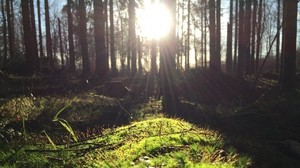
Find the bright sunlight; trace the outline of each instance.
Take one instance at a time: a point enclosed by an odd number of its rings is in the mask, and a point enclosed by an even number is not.
[[[144,3],[144,8],[137,12],[137,19],[140,29],[140,31],[141,35],[151,39],[159,39],[165,36],[168,32],[170,28],[171,18],[169,11],[164,5],[156,1],[155,3],[151,3],[150,1],[145,0]]]

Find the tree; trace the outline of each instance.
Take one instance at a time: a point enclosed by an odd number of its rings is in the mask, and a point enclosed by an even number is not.
[[[13,0],[6,0],[6,6],[7,22],[8,34],[9,44],[9,48],[10,58],[14,58],[15,56],[15,49],[16,51],[15,43],[14,26],[14,16],[13,12],[14,14],[13,7]]]
[[[43,46],[42,32],[41,17],[40,4],[40,0],[37,0],[37,6],[38,22],[39,38],[39,49],[40,57],[42,58],[44,57]]]
[[[211,70],[215,70],[216,68],[216,44],[215,46],[216,42],[215,43],[216,38],[215,19],[215,0],[209,0],[209,32],[210,42],[209,46],[210,50],[210,65],[209,65]]]
[[[258,20],[257,35],[256,52],[256,56],[255,61],[256,59],[255,65],[255,69],[257,73],[259,71],[259,67],[260,51],[261,44],[262,34],[262,14],[263,4],[263,0],[259,0],[258,15]]]
[[[187,29],[187,40],[186,38],[187,42],[186,51],[185,66],[185,69],[188,70],[189,70],[190,66],[190,26],[191,22],[190,24],[191,10],[191,0],[188,0],[188,12],[187,16],[188,14]]]
[[[1,1],[2,10],[1,10],[3,23],[2,28],[3,26],[2,34],[3,32],[3,45],[4,57],[3,55],[4,59],[4,63],[6,62],[7,58],[7,50],[8,52],[7,45],[7,22],[5,13],[4,0]]]
[[[251,4],[252,0],[246,0],[245,10],[244,17],[244,38],[243,38],[245,43],[244,46],[245,46],[244,50],[245,62],[246,74],[248,74],[248,76],[251,72],[251,67],[250,50],[251,32]]]
[[[227,33],[227,47],[226,64],[226,72],[231,73],[232,71],[232,38],[233,16],[233,0],[230,0],[230,4],[229,21]]]
[[[75,60],[74,42],[73,33],[74,35],[73,26],[73,19],[71,10],[72,0],[68,0],[67,3],[67,8],[68,24],[68,40],[69,48],[68,50],[70,59],[68,60],[70,61],[69,70],[70,72],[74,72],[76,71]]]
[[[61,62],[62,69],[64,69],[64,53],[63,46],[62,35],[61,26],[61,22],[59,18],[57,18],[58,20],[58,29],[59,33],[58,31],[59,35],[60,46],[59,49],[60,47]]]
[[[216,47],[216,54],[214,60],[215,58],[212,69],[217,72],[221,72],[221,0],[217,0],[216,16]]]
[[[105,49],[105,27],[104,8],[103,1],[101,0],[95,0],[94,3],[94,17],[95,29],[94,27],[95,33],[95,40],[96,64],[96,75],[101,79],[105,78],[109,70],[108,60],[108,56]]]
[[[282,34],[283,38],[282,44],[283,44],[282,48],[284,64],[283,67],[281,83],[282,89],[285,91],[291,91],[295,89],[296,85],[296,45],[297,23],[297,0],[284,0],[283,3],[283,30]]]
[[[245,48],[244,43],[245,45],[244,36],[244,0],[240,0],[239,7],[239,34],[238,51],[238,60],[237,73],[237,77],[242,78],[243,76],[245,60],[244,55],[245,57],[244,52]]]
[[[250,64],[251,64],[250,67],[250,73],[252,74],[254,73],[255,59],[255,55],[256,39],[256,34],[257,22],[256,24],[257,18],[256,20],[257,16],[257,7],[258,1],[256,0],[254,0],[253,3],[252,21],[252,35],[251,39],[252,39],[251,45],[251,49]]]
[[[238,19],[239,14],[238,16],[238,14],[239,0],[236,0],[235,7],[235,31],[234,35],[235,33],[234,42],[234,50],[233,65],[233,72],[236,73],[237,73],[237,63],[238,47],[238,24],[239,26]]]
[[[110,18],[109,16],[110,20],[110,51],[111,65],[111,69],[113,74],[116,74],[117,72],[116,64],[115,47],[115,42],[114,37],[115,39],[114,34],[115,34],[114,29],[114,19],[113,0],[109,0],[109,5],[110,9],[109,7]]]
[[[50,62],[50,66],[53,67],[54,65],[54,60],[52,50],[52,46],[51,31],[50,22],[49,7],[48,0],[46,0],[44,1],[45,9],[45,18],[46,34],[46,45],[47,57]]]
[[[280,35],[279,33],[276,41],[276,71],[278,74],[279,70],[279,65],[280,61],[279,61],[280,59],[279,58],[280,52],[279,54],[280,50]],[[280,32],[280,27],[281,27],[280,23],[281,19],[280,20],[281,12],[280,13],[281,5],[281,0],[277,0],[277,11],[278,9],[277,14],[277,32]]]
[[[137,57],[136,39],[135,23],[136,17],[135,12],[135,8],[136,4],[135,0],[129,0],[129,5],[128,9],[129,17],[129,46],[131,58],[131,65],[132,73],[136,75],[137,69],[136,61]]]
[[[79,22],[78,20],[79,36],[79,42],[81,47],[82,63],[82,71],[83,75],[89,75],[90,73],[90,69],[88,52],[87,35],[87,24],[86,13],[86,9],[85,0],[79,0],[78,12]]]
[[[31,74],[32,73],[40,70],[37,47],[36,38],[35,32],[32,23],[34,23],[34,21],[33,21],[35,18],[33,14],[34,14],[33,7],[33,1],[31,0],[23,0],[21,1],[22,13],[23,28],[24,36],[25,56],[25,60],[27,73]]]
[[[160,49],[161,55],[161,81],[163,96],[162,103],[162,107],[164,112],[169,115],[176,115],[177,113],[179,102],[178,98],[175,91],[176,71],[176,66],[175,62],[176,56],[176,52],[175,48],[176,44],[176,14],[175,16],[176,10],[176,1],[172,0],[164,0],[165,5],[169,8],[172,17],[170,30],[164,39],[162,39],[161,44],[161,51]]]

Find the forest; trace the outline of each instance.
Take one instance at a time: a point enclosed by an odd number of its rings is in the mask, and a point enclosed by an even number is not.
[[[245,167],[264,168],[285,167],[296,168],[300,166],[300,26],[298,8],[299,0],[0,0],[0,163],[0,167],[156,167]]]

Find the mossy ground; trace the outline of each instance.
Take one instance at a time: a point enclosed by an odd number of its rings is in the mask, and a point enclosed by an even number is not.
[[[61,167],[65,167],[69,166],[74,167],[246,167],[251,164],[251,158],[240,155],[232,148],[225,146],[224,138],[219,134],[211,130],[199,128],[191,124],[181,120],[160,117],[132,123],[129,125],[105,130],[101,136],[100,135],[85,141],[71,143],[63,145],[56,145],[54,150],[52,145],[24,144],[18,149],[9,148],[1,153],[2,165],[8,167],[12,166],[19,167],[42,167],[46,166]]]

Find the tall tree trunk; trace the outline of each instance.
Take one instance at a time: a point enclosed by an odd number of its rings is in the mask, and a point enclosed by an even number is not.
[[[186,51],[185,66],[185,70],[189,70],[190,66],[190,26],[191,22],[190,24],[191,10],[191,0],[188,0],[188,12],[187,16],[188,14],[187,29],[187,37],[186,41],[187,39]]]
[[[96,58],[96,75],[98,75],[100,79],[104,79],[106,77],[109,70],[108,56],[105,49],[105,25],[104,6],[102,0],[95,0],[94,3],[94,19],[95,27],[94,25],[95,35],[95,42],[96,48],[95,46]]]
[[[161,70],[162,92],[163,92],[162,107],[164,112],[169,115],[176,115],[177,113],[179,102],[175,89],[176,73],[176,68],[175,61],[176,53],[175,49],[176,43],[176,14],[175,16],[176,10],[176,1],[172,0],[163,0],[164,4],[168,7],[171,13],[172,18],[171,19],[171,28],[169,32],[163,40],[162,38],[161,45]]]
[[[46,34],[46,43],[47,57],[50,62],[50,65],[53,69],[54,64],[54,60],[52,50],[52,44],[51,33],[50,20],[49,9],[49,5],[48,0],[46,0],[44,1],[45,9],[45,18]]]
[[[227,48],[226,65],[226,72],[228,73],[232,73],[232,35],[233,19],[233,0],[230,0],[230,4],[229,19],[228,29],[227,36]]]
[[[40,4],[40,0],[37,0],[37,6],[38,22],[39,38],[39,53],[41,58],[42,58],[44,57],[43,46],[42,32],[41,13],[40,8],[41,10]]]
[[[217,1],[216,16],[216,42],[215,40],[216,44],[216,54],[215,61],[214,65],[215,64],[213,68],[216,72],[221,72],[221,0],[217,0],[216,3]]]
[[[114,15],[113,4],[113,0],[109,0],[110,12],[110,50],[111,66],[112,74],[116,74],[117,72],[116,61],[115,50],[114,29]]]
[[[129,14],[129,41],[131,57],[131,62],[132,74],[136,74],[137,70],[136,60],[137,58],[137,54],[136,39],[135,22],[136,17],[135,10],[136,3],[135,0],[129,0],[129,6],[128,10]]]
[[[140,36],[138,36],[137,39],[137,46],[138,50],[137,48],[138,52],[137,50],[138,56],[138,73],[141,74],[143,73],[142,58],[142,42]]]
[[[59,33],[58,31],[59,34],[60,48],[61,62],[61,66],[63,70],[64,68],[64,63],[65,65],[64,60],[64,53],[63,46],[62,35],[61,26],[61,22],[59,18],[58,19],[58,27],[59,31],[58,29]]]
[[[256,24],[257,18],[256,20],[257,16],[257,7],[258,1],[256,0],[254,0],[253,3],[252,21],[252,36],[251,49],[250,64],[251,64],[250,67],[250,74],[253,74],[254,73],[255,61],[255,55],[256,39],[256,32],[257,22]]]
[[[68,0],[67,4],[68,6],[67,10],[68,20],[68,35],[69,51],[69,55],[70,59],[69,60],[70,62],[69,71],[73,73],[74,72],[76,71],[75,58],[74,42],[73,31],[74,33],[73,26],[73,18],[71,10],[72,0]]]
[[[297,0],[287,0],[283,1],[284,5],[283,18],[283,49],[283,60],[284,60],[283,64],[284,64],[282,74],[281,86],[284,91],[291,91],[295,89],[296,87],[296,45],[297,23]]]
[[[3,55],[4,59],[4,63],[6,62],[7,58],[8,51],[7,46],[7,21],[6,17],[5,12],[4,0],[1,0],[1,4],[2,10],[1,9],[3,24],[2,23],[3,29],[2,31],[3,35],[3,47],[4,57]]]
[[[237,73],[237,64],[238,48],[238,28],[239,22],[238,24],[238,19],[239,13],[238,15],[239,0],[236,0],[235,7],[235,35],[234,39],[235,37],[234,47],[234,51],[233,66],[233,72],[236,73]]]
[[[14,25],[13,18],[14,15],[11,13],[15,12],[11,10],[13,3],[10,2],[13,0],[6,0],[6,6],[7,22],[8,34],[9,44],[9,48],[10,58],[14,58],[15,56],[15,49],[16,51],[15,42]]]
[[[256,59],[255,68],[256,72],[260,71],[259,70],[260,54],[261,41],[262,37],[262,14],[263,4],[263,0],[259,0],[258,15],[258,22],[257,35],[256,52],[256,56],[255,61]]]
[[[239,9],[239,39],[238,46],[239,50],[238,51],[238,60],[237,73],[237,77],[242,78],[243,78],[244,69],[245,61],[245,57],[244,53],[245,49],[245,45],[244,26],[244,0],[240,0]]]
[[[246,73],[247,75],[251,74],[251,63],[250,54],[251,30],[251,4],[252,0],[246,0],[245,10],[244,19],[244,36],[245,46],[244,50],[245,58]]]
[[[204,45],[205,43],[204,48],[204,60],[205,70],[207,67],[207,27],[208,27],[207,25],[208,21],[206,13],[207,13],[207,0],[204,0],[204,4],[205,8],[203,9],[205,9],[203,14],[204,20]]]
[[[78,7],[79,20],[78,24],[79,30],[79,39],[81,47],[82,61],[83,67],[82,72],[85,76],[90,74],[89,56],[88,53],[87,36],[87,24],[86,13],[86,9],[85,0],[79,0],[79,9]]]
[[[35,13],[31,10],[33,10],[33,1],[29,0],[22,0],[21,2],[23,22],[24,41],[25,49],[25,57],[26,69],[27,73],[31,74],[32,73],[40,70],[40,66],[39,64],[37,47],[36,40],[37,39],[33,37],[36,37],[34,29],[32,23],[34,23],[34,15],[31,14]]]
[[[277,73],[279,72],[280,60],[279,62],[280,58],[279,56],[280,52],[280,33],[279,33],[276,41],[276,71]],[[281,12],[280,13],[281,5],[281,0],[277,0],[277,11],[278,9],[277,14],[277,32],[281,32],[280,31],[280,25],[281,27],[280,23],[281,19],[280,20]]]
[[[216,34],[215,17],[215,0],[209,0],[209,26],[210,44],[210,63],[209,67],[211,70],[215,70],[216,68],[216,41],[215,43],[216,38]]]

